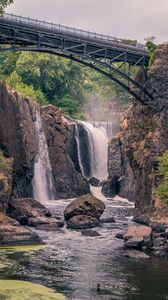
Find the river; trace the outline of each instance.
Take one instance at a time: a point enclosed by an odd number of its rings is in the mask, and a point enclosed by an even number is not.
[[[37,231],[46,243],[48,247],[37,251],[16,251],[5,250],[6,260],[10,262],[8,267],[0,269],[0,279],[24,280],[44,285],[64,294],[67,300],[109,300],[113,299],[136,300],[151,300],[168,299],[168,287],[167,283],[168,273],[168,260],[153,258],[151,260],[139,261],[122,257],[123,241],[115,238],[116,233],[123,230],[127,226],[132,223],[133,204],[121,198],[105,199],[106,208],[103,217],[115,216],[116,223],[109,223],[95,229],[101,236],[91,237],[82,236],[80,231],[75,231],[64,228],[57,232],[51,232]],[[50,201],[48,206],[55,216],[62,218],[64,209],[70,200],[65,200]],[[0,249],[1,258],[3,258],[4,250]],[[100,291],[97,291],[97,284],[100,284]],[[0,299],[7,300],[12,298],[1,298],[0,292]],[[23,298],[13,298],[17,300],[23,299]],[[44,298],[47,300],[56,298]],[[36,299],[44,299],[40,297]]]

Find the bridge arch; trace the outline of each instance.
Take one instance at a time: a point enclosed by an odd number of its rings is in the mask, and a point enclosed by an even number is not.
[[[83,36],[83,31],[75,30],[67,27],[62,29],[62,26],[53,30],[52,26],[46,29],[43,22],[34,20],[30,24],[30,19],[9,15],[0,16],[0,51],[27,51],[48,53],[70,59],[85,66],[93,69],[109,78],[119,85],[144,105],[146,99],[152,98],[152,95],[146,90],[146,82],[147,78],[146,73],[146,67],[149,60],[149,56],[146,49],[142,49],[139,47],[125,45],[121,42],[115,40],[111,41],[103,37],[103,41],[100,37],[94,36]],[[130,76],[130,70],[122,69],[122,66],[128,62],[129,68],[137,66],[141,67],[142,81],[139,82]],[[118,67],[114,66],[115,62],[120,63]],[[72,32],[69,33],[69,28]]]

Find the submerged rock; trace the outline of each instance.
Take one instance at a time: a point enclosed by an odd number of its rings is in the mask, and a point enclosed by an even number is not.
[[[100,222],[103,223],[115,223],[115,219],[112,217],[108,217],[110,218],[104,218],[100,219]]]
[[[125,247],[133,249],[140,249],[143,245],[143,237],[135,237],[133,238],[132,238],[126,241],[125,243]]]
[[[143,252],[135,250],[128,250],[124,252],[123,255],[125,257],[131,258],[135,259],[142,260],[150,259],[150,256]]]
[[[90,216],[82,215],[77,215],[73,217],[67,221],[67,228],[76,229],[83,229],[92,228],[100,225],[100,223],[98,219]]]
[[[93,230],[82,230],[81,233],[82,235],[90,237],[100,236],[100,235],[97,231]]]
[[[95,218],[99,220],[105,208],[105,204],[102,201],[91,195],[87,194],[87,195],[82,196],[74,200],[65,208],[64,213],[65,220],[67,221],[73,217],[78,215],[82,215],[89,216]]]

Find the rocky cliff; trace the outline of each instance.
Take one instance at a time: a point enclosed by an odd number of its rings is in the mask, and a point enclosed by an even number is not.
[[[73,152],[73,147],[75,143],[74,138],[73,122],[69,118],[65,118],[61,113],[59,109],[51,105],[49,105],[42,108],[42,115],[44,123],[48,146],[51,165],[55,188],[55,193],[56,199],[61,198],[70,198],[78,196],[89,193],[89,186],[88,182],[75,168],[74,162],[72,160],[69,154]],[[76,149],[74,146],[74,150]]]
[[[38,149],[38,139],[35,126],[37,104],[30,99],[22,96],[14,90],[5,87],[3,83],[0,83],[0,148],[6,158],[11,158],[13,162],[12,176],[11,183],[12,181],[11,195],[17,198],[32,197],[33,193],[32,181],[34,174],[34,162]],[[66,144],[71,135],[71,122],[62,115],[60,110],[53,106],[49,105],[42,108],[41,111],[44,127],[46,134],[55,186],[55,197],[56,199],[60,198],[75,197],[89,192],[89,185],[86,179],[83,178],[81,174],[76,171],[72,161],[68,154],[68,150]]]
[[[145,105],[142,105],[134,99],[130,108],[124,115],[121,132],[116,135],[111,141],[109,147],[109,158],[108,167],[109,175],[108,180],[104,185],[103,190],[106,195],[114,195],[118,193],[122,196],[127,198],[135,202],[135,218],[140,221],[147,221],[151,216],[156,217],[158,209],[162,215],[165,214],[165,209],[161,212],[162,205],[155,192],[157,187],[161,180],[157,173],[158,162],[157,157],[163,154],[163,153],[168,147],[168,61],[168,46],[166,43],[156,51],[155,58],[155,62],[150,72],[150,77],[148,85],[154,98],[153,100],[147,100]]]

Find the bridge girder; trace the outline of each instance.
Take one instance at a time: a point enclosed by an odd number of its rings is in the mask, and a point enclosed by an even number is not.
[[[111,79],[118,84],[144,105],[146,99],[153,97],[146,89],[146,69],[149,59],[149,55],[140,49],[136,53],[135,49],[131,49],[128,47],[119,46],[114,43],[109,45],[108,41],[103,43],[94,39],[92,40],[83,37],[77,38],[74,36],[59,32],[54,33],[50,30],[40,30],[38,25],[36,29],[29,24],[26,25],[21,23],[6,20],[0,16],[0,51],[24,51],[43,52],[61,56],[72,60],[82,64],[95,70]],[[141,82],[131,77],[130,69],[136,67],[141,67]],[[126,64],[128,65],[126,69]]]

